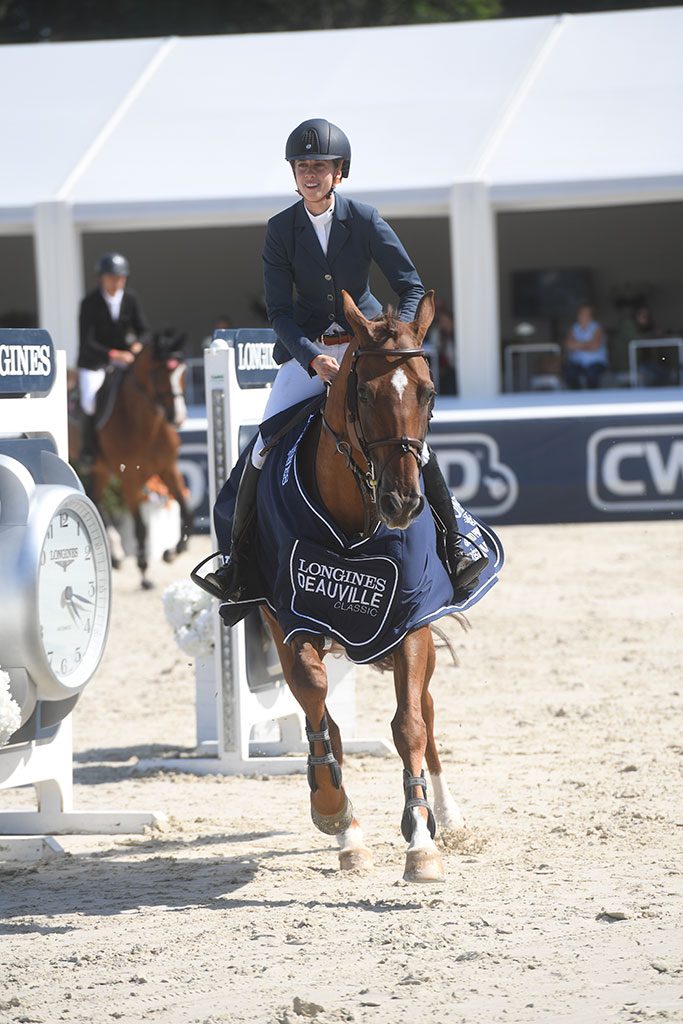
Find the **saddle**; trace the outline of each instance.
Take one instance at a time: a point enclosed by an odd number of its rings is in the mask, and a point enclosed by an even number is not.
[[[104,381],[97,394],[95,413],[95,425],[97,430],[102,430],[111,417],[126,370],[121,367],[110,366],[107,369]]]

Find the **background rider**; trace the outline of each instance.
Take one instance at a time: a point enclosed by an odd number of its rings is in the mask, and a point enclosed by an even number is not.
[[[82,418],[81,450],[79,461],[81,470],[87,473],[92,466],[96,453],[95,411],[97,395],[104,382],[108,366],[125,367],[131,364],[147,339],[149,328],[137,296],[126,287],[130,271],[128,260],[120,253],[110,252],[100,257],[95,268],[98,284],[81,302],[79,317],[79,389]]]

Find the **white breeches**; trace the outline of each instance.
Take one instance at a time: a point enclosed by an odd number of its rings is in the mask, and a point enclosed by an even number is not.
[[[263,421],[306,399],[311,399],[323,393],[325,386],[321,378],[317,376],[310,377],[297,360],[293,358],[280,366],[273,384],[263,415]],[[260,470],[264,464],[266,457],[259,454],[263,446],[263,441],[260,433],[252,451],[252,464]],[[349,343],[325,346],[324,353],[336,359],[340,365]]]
[[[95,411],[97,393],[105,380],[106,372],[105,368],[93,370],[94,369],[79,368],[79,391],[81,408],[86,415],[93,415]]]

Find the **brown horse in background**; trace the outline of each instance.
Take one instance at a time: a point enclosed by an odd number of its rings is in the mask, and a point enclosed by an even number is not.
[[[167,562],[186,549],[193,518],[187,504],[185,484],[176,464],[180,441],[177,429],[187,417],[183,391],[185,369],[180,351],[183,338],[170,331],[155,332],[151,342],[144,346],[131,365],[124,370],[110,417],[97,432],[98,450],[88,490],[90,497],[100,508],[103,495],[113,475],[120,480],[122,499],[133,517],[137,547],[137,564],[142,574],[142,587],[147,590],[153,585],[146,575],[148,566],[146,549],[147,529],[141,513],[145,484],[153,475],[158,475],[180,507],[181,533],[176,547],[163,553]],[[110,517],[102,513],[106,523],[112,526]]]
[[[344,313],[354,333],[334,383],[330,387],[319,432],[310,431],[303,443],[300,462],[306,488],[316,487],[326,509],[348,537],[371,530],[379,518],[388,528],[406,530],[424,507],[420,483],[420,460],[435,391],[421,344],[434,314],[434,292],[428,292],[419,304],[414,323],[402,323],[389,314],[375,321],[366,320],[349,296],[344,292]],[[397,706],[391,725],[394,741],[403,764],[404,807],[401,825],[407,848],[404,878],[413,881],[438,881],[444,878],[443,860],[433,840],[437,822],[448,829],[462,825],[462,817],[444,779],[434,736],[434,704],[428,688],[435,666],[435,649],[429,625],[412,630],[391,653]],[[340,733],[326,706],[327,682],[324,638],[317,634],[297,633],[287,645],[276,617],[264,606],[288,685],[305,713],[310,746],[309,773],[312,821],[320,831],[337,836],[342,870],[368,867],[372,859],[341,781],[343,754]],[[434,789],[434,815],[428,801],[423,769],[425,759]]]

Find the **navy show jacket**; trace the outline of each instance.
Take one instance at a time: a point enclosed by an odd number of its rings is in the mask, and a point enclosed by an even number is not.
[[[109,365],[109,353],[110,349],[129,350],[134,341],[146,342],[149,330],[147,322],[136,294],[129,290],[124,290],[118,320],[113,321],[108,305],[98,287],[85,296],[81,303],[79,315],[79,332],[80,340],[78,362],[78,368],[99,369]]]
[[[302,200],[269,219],[263,253],[265,293],[268,318],[278,338],[273,351],[273,359],[280,365],[293,357],[311,374],[310,361],[325,350],[315,341],[334,321],[350,333],[350,328],[343,313],[342,288],[349,293],[364,316],[369,320],[381,314],[383,307],[369,289],[369,272],[372,261],[376,263],[399,299],[397,314],[401,320],[412,321],[424,289],[420,277],[396,234],[372,206],[348,199],[336,192],[334,211],[326,256],[324,253]]]

